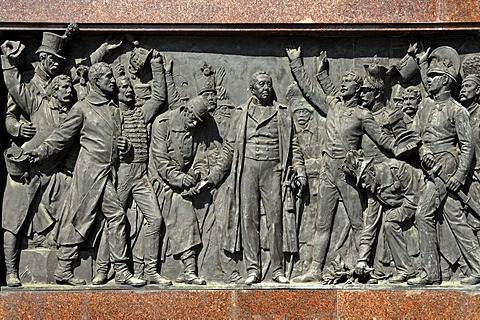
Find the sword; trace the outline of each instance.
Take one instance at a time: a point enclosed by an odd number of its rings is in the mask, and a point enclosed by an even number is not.
[[[455,193],[456,193],[463,203],[469,207],[474,213],[479,219],[480,217],[480,207],[478,203],[476,202],[467,194],[461,189],[458,189]],[[427,175],[433,178],[439,178],[443,183],[447,184],[448,178],[445,173],[440,169],[442,169],[440,164],[435,164],[435,165],[432,169],[427,171]],[[450,192],[454,192],[452,191],[450,190]]]

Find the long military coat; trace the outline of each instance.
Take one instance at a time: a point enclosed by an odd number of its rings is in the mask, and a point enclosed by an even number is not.
[[[80,150],[74,172],[69,196],[65,206],[64,218],[60,222],[57,242],[62,245],[70,245],[84,242],[95,221],[96,209],[99,200],[103,193],[107,180],[115,178],[118,159],[117,139],[120,135],[121,126],[120,111],[114,102],[93,89],[86,98],[73,106],[64,122],[38,149],[40,154],[49,156],[61,151],[75,141],[75,137],[79,133],[80,145]]]

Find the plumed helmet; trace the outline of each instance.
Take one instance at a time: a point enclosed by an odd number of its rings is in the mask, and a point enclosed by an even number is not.
[[[200,95],[206,92],[211,91],[216,92],[215,75],[215,73],[212,67],[205,62],[201,68],[202,73],[195,78],[196,86],[197,90],[197,94]]]
[[[474,82],[478,85],[480,85],[480,55],[475,55],[469,57],[464,61],[462,66],[464,78],[463,80],[464,82],[469,80]]]
[[[369,63],[364,65],[365,71],[366,71],[366,75],[364,79],[362,87],[367,88],[378,90],[383,90],[385,85],[385,78],[387,69],[383,66],[379,65],[379,62],[376,56],[373,57]]]
[[[448,76],[456,82],[459,74],[460,66],[460,58],[456,50],[451,47],[447,46],[441,46],[432,51],[428,58],[430,61],[429,67],[427,71],[427,75],[436,73],[437,74],[444,74]]]

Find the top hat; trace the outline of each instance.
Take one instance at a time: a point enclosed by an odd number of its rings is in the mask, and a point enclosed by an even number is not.
[[[67,40],[67,36],[63,35],[58,35],[54,33],[48,32],[44,32],[43,34],[41,46],[37,49],[36,54],[43,52],[51,54],[61,59],[65,59],[64,54],[64,49],[66,45]]]

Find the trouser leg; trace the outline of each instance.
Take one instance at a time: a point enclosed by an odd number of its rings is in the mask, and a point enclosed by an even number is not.
[[[417,208],[416,219],[419,235],[420,254],[421,258],[422,268],[425,273],[427,278],[432,281],[439,281],[441,277],[440,272],[439,258],[438,243],[436,231],[436,226],[435,213],[437,209],[436,200],[437,194],[434,182],[427,181],[425,188]]]
[[[141,246],[143,243],[144,253],[145,273],[148,275],[152,275],[158,272],[158,259],[160,240],[160,232],[162,221],[160,210],[156,196],[152,186],[147,177],[145,177],[135,185],[132,191],[132,195],[143,215],[145,220],[145,226],[144,239],[138,241]]]
[[[100,206],[102,212],[106,219],[106,225],[108,229],[108,241],[111,259],[114,264],[125,264],[125,267],[128,259],[127,250],[127,245],[126,241],[127,237],[126,230],[126,218],[124,210],[121,204],[120,200],[111,180],[107,180],[104,192],[101,199]]]
[[[242,242],[243,250],[247,273],[251,275],[261,276],[260,249],[260,210],[259,203],[260,199],[259,194],[259,187],[258,162],[250,159],[245,159],[244,167],[240,185],[240,191],[241,199],[240,206],[241,218]]]
[[[331,170],[331,166],[324,166],[325,171],[321,178],[319,192],[320,195],[319,200],[319,204],[317,208],[318,211],[316,219],[316,229],[313,244],[312,267],[317,267],[321,269],[324,267],[326,257],[329,245],[335,211],[337,207],[339,199],[339,195],[337,187],[332,181],[329,170]]]
[[[368,263],[370,262],[372,248],[374,243],[377,238],[379,228],[382,216],[382,211],[383,209],[379,202],[372,198],[368,199],[368,206],[367,213],[362,231],[360,233],[359,252],[358,261],[364,261]]]
[[[344,205],[353,233],[353,237],[355,241],[354,245],[355,245],[357,249],[361,241],[360,239],[362,234],[363,222],[363,208],[361,199],[360,194],[356,186],[356,181],[350,176],[345,174],[343,170],[343,160],[341,163],[337,162],[337,168],[335,173],[339,174],[337,175],[333,181],[335,181]]]
[[[103,228],[101,237],[99,243],[97,252],[96,263],[96,272],[99,273],[107,274],[109,269],[110,261],[109,241],[108,238],[108,227],[107,229],[106,223]]]
[[[476,277],[480,277],[480,248],[478,240],[474,234],[472,228],[468,225],[465,212],[462,208],[462,205],[459,199],[453,198],[453,195],[448,195],[445,203],[443,213],[454,235],[458,245],[467,263],[472,270],[472,275]]]
[[[271,261],[272,273],[272,277],[284,276],[283,263],[284,254],[283,253],[283,230],[281,188],[281,173],[277,161],[262,161],[261,165],[262,165],[259,187],[262,202],[265,209],[266,217],[266,223],[269,241],[269,246]]]
[[[191,275],[196,275],[196,256],[195,251],[193,248],[183,252],[180,256],[180,258],[183,264],[184,270],[184,274],[186,275],[190,274]]]
[[[384,226],[385,230],[385,237],[388,244],[395,263],[396,268],[398,272],[406,275],[410,275],[414,273],[414,272],[410,256],[408,254],[407,245],[403,233],[402,228],[400,224],[396,222],[386,221]]]

